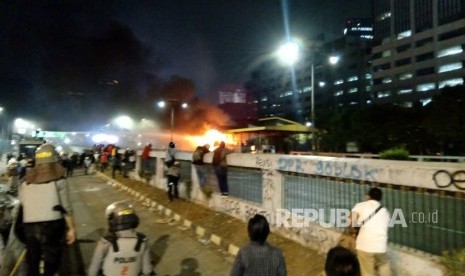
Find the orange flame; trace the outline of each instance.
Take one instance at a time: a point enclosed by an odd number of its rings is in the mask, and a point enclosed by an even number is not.
[[[210,145],[210,151],[218,146],[219,142],[223,141],[228,145],[234,145],[234,143],[233,139],[229,135],[222,133],[219,131],[215,129],[209,129],[207,130],[206,130],[205,134],[201,136],[191,136],[189,140],[192,145],[194,148],[199,145],[206,145],[206,144]]]

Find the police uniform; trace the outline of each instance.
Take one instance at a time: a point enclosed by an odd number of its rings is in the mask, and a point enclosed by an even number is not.
[[[123,201],[111,204],[106,211],[106,216],[109,222],[109,233],[98,241],[88,271],[88,276],[104,275],[109,276],[125,275],[125,276],[148,275],[154,275],[153,268],[151,263],[150,252],[148,246],[148,240],[143,234],[136,231],[135,229],[138,225],[139,221],[132,206]]]
[[[44,275],[53,275],[58,271],[62,255],[63,247],[67,237],[69,243],[74,242],[75,237],[71,206],[68,195],[68,184],[64,177],[65,171],[59,161],[58,154],[53,146],[49,144],[44,144],[37,149],[35,157],[36,162],[34,167],[27,171],[25,178],[25,182],[21,185],[19,192],[19,197],[22,207],[24,227],[24,241],[27,251],[26,259],[28,266],[28,275],[39,275],[39,268],[40,260],[43,259],[44,263]]]

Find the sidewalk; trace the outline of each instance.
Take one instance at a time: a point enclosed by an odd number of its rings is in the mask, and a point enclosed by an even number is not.
[[[145,204],[157,209],[158,211],[163,212],[168,219],[182,221],[185,227],[189,227],[196,235],[209,240],[232,255],[236,254],[238,249],[248,242],[247,228],[246,223],[222,213],[216,212],[198,204],[182,199],[171,202],[167,199],[166,191],[153,187],[143,182],[117,175],[115,180],[111,178],[111,173],[97,174],[114,182],[114,187],[118,187],[122,189],[126,189],[129,194]],[[288,275],[293,276],[302,275],[311,276],[320,274],[324,269],[325,257],[315,251],[296,242],[275,234],[272,232],[268,238],[268,242],[282,250],[286,261]]]

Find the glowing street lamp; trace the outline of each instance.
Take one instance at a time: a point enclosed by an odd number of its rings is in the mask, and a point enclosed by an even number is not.
[[[279,47],[278,51],[276,53],[281,62],[287,65],[292,66],[298,61],[300,52],[301,52],[300,47],[301,46],[297,43],[292,41],[288,41]]]
[[[173,138],[174,120],[175,106],[179,104],[181,108],[186,109],[188,106],[188,104],[184,102],[180,103],[180,101],[176,99],[169,99],[165,101],[160,101],[157,103],[158,107],[163,108],[168,104],[170,104],[171,110],[171,116],[170,133],[171,131],[170,141],[173,142]]]
[[[276,53],[279,59],[285,64],[292,66],[297,62],[301,51],[303,51],[300,43],[293,41],[288,41],[281,46]],[[316,127],[315,118],[315,64],[312,58],[311,67],[311,124],[315,130]],[[333,65],[337,64],[339,60],[339,56],[330,56],[328,59],[329,63]],[[314,134],[312,134],[312,150],[314,151],[316,150],[316,146]],[[320,82],[318,86],[322,87],[324,86],[324,82]]]

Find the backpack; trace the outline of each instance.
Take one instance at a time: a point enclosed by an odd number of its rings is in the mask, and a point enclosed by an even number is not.
[[[202,147],[198,146],[200,147],[197,147],[192,156],[192,159],[193,163],[201,163],[203,160],[203,151]]]

